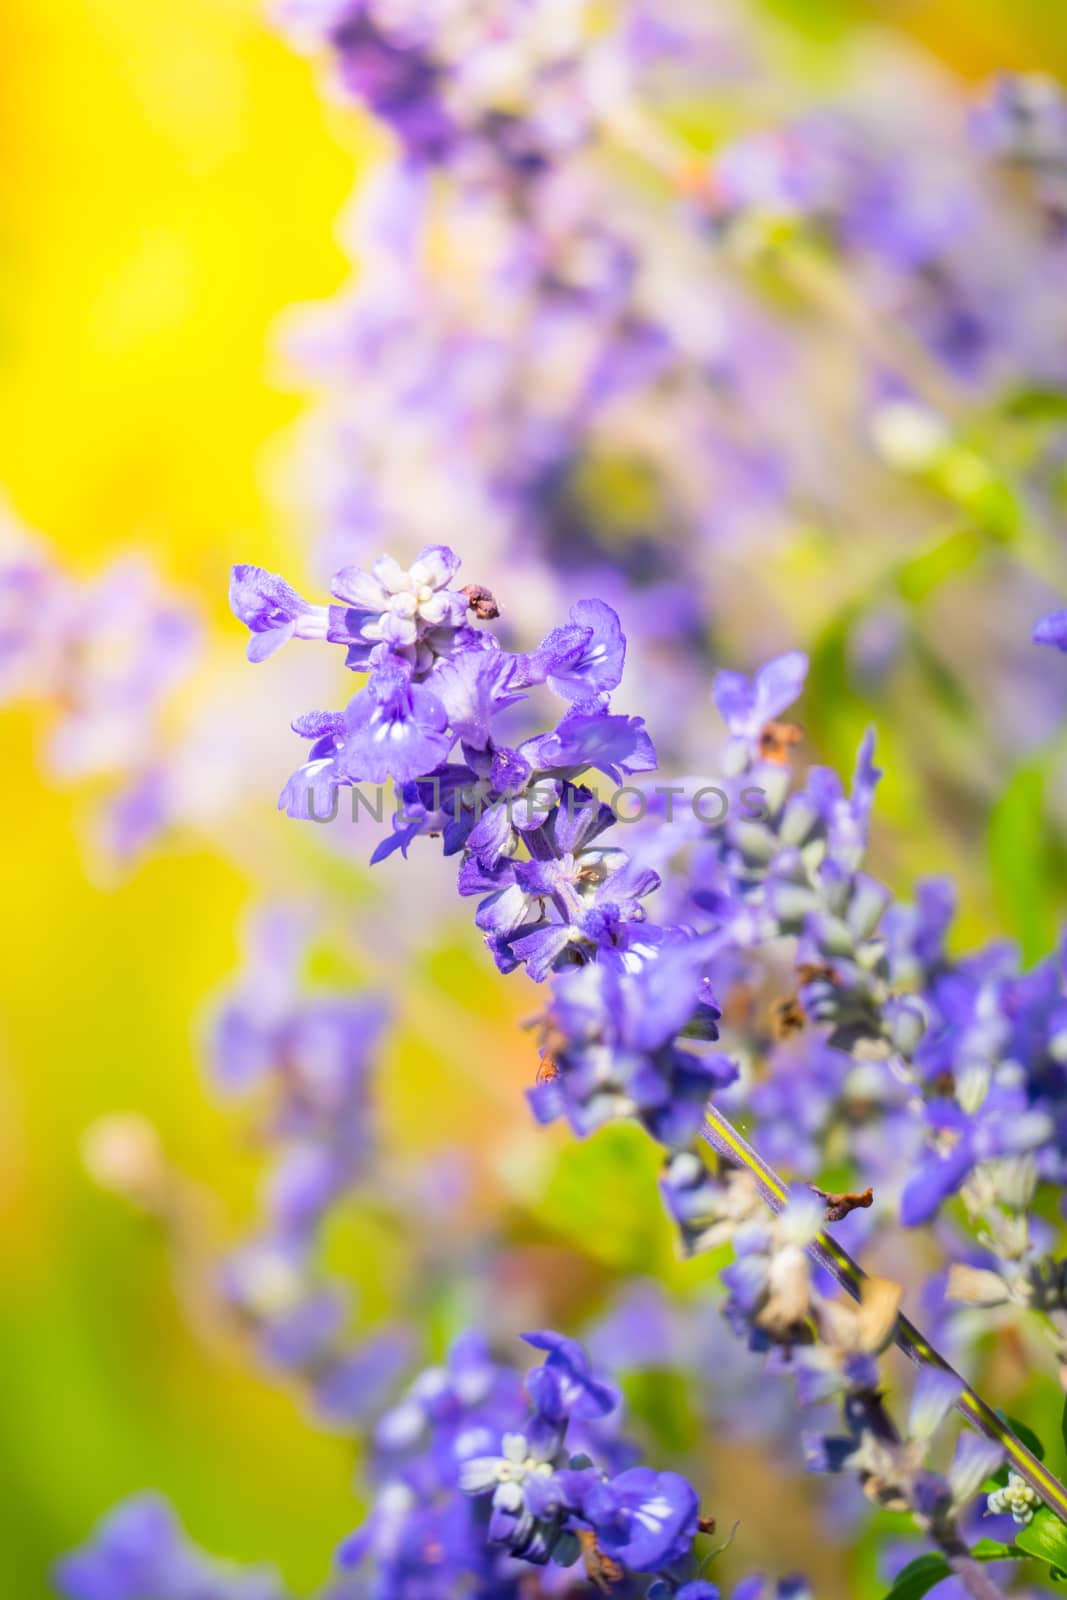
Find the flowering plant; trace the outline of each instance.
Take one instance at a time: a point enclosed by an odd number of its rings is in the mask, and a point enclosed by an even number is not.
[[[542,1023],[542,1068],[529,1100],[540,1122],[563,1115],[580,1135],[618,1117],[636,1117],[667,1150],[662,1196],[689,1252],[732,1242],[737,1259],[725,1272],[728,1320],[756,1348],[777,1348],[793,1371],[802,1404],[841,1397],[846,1434],[810,1438],[809,1463],[819,1471],[853,1471],[875,1503],[908,1512],[940,1549],[945,1567],[974,1595],[994,1593],[958,1524],[978,1490],[1011,1462],[988,1507],[1028,1527],[1038,1505],[1053,1548],[1067,1494],[1032,1451],[899,1313],[900,1285],[865,1277],[822,1227],[872,1205],[874,1194],[789,1190],[708,1101],[740,1077],[730,1055],[696,1048],[719,1040],[717,990],[736,982],[766,948],[791,943],[796,995],[778,1011],[780,1033],[817,1028],[820,1056],[877,1067],[883,1084],[863,1120],[893,1125],[896,1143],[877,1166],[908,1227],[925,1223],[948,1196],[967,1186],[987,1250],[998,1238],[1034,1287],[1058,1341],[1060,1265],[1029,1236],[1022,1213],[1043,1173],[1059,1177],[1060,1075],[1030,1077],[971,1052],[969,1076],[952,1061],[966,979],[949,984],[943,951],[944,901],[930,886],[925,909],[893,908],[891,892],[862,870],[877,772],[868,734],[848,793],[831,771],[816,768],[793,790],[786,760],[793,741],[779,720],[802,689],[808,662],[798,651],[771,661],[750,681],[731,671],[716,678],[713,697],[729,728],[723,782],[761,796],[761,814],[717,826],[659,811],[630,853],[605,840],[617,817],[590,785],[590,773],[635,776],[656,764],[642,720],[611,711],[610,695],[622,678],[626,642],[616,613],[597,599],[576,601],[568,619],[530,652],[509,652],[465,615],[494,620],[498,604],[482,585],[446,590],[460,563],[449,548],[431,547],[405,572],[390,559],[335,575],[333,593],[361,608],[330,608],[324,637],[347,646],[346,665],[369,676],[342,713],[311,713],[293,725],[317,742],[279,801],[294,816],[315,815],[315,791],[391,776],[404,804],[375,861],[429,833],[459,860],[459,894],[480,898],[474,917],[499,968],[551,983]],[[517,1457],[518,1443],[460,1473],[463,1487],[493,1494],[518,1520],[514,1538],[497,1515],[489,1538],[528,1553],[539,1506],[510,1486],[542,1460],[553,1483],[552,1453]],[[901,1434],[885,1409],[878,1357],[894,1339],[920,1366],[908,1428]],[[554,728],[522,737],[501,731],[529,690],[546,683],[569,707]],[[234,609],[253,631],[282,581],[242,567],[235,572]],[[985,1305],[1006,1301],[1005,1276],[955,1264],[948,1295]],[[947,1476],[930,1469],[929,1443],[954,1405],[977,1430],[961,1434]],[[1024,1023],[1031,1031],[1049,995],[1055,1020],[1066,1014],[1058,968]],[[859,1309],[826,1297],[813,1264],[858,1298]],[[548,1512],[565,1532],[576,1508],[553,1489]],[[665,886],[670,920],[653,921],[644,902]],[[701,1137],[726,1160],[718,1176],[697,1155]],[[538,1527],[533,1560],[553,1559],[553,1535]],[[1061,1021],[1053,1020],[1049,1048],[1056,1059]],[[675,867],[667,886],[650,860]],[[1009,1558],[1015,1546],[1001,1541],[988,1554]],[[657,790],[658,799],[685,792],[685,784]],[[290,590],[293,613],[313,610]],[[903,1104],[892,1082],[913,1087]]]

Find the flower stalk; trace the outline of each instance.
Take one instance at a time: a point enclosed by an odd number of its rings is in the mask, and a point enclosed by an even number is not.
[[[1002,1447],[1012,1468],[1024,1479],[1047,1506],[1067,1523],[1067,1489],[1013,1433],[1008,1426],[904,1315],[898,1316],[893,1341],[916,1366],[939,1369],[956,1377],[962,1385],[955,1406],[976,1430]],[[768,1206],[777,1214],[783,1210],[789,1197],[786,1185],[721,1112],[709,1104],[701,1137],[729,1163],[750,1172]],[[808,1248],[812,1260],[825,1269],[852,1298],[859,1301],[866,1273],[825,1229]]]

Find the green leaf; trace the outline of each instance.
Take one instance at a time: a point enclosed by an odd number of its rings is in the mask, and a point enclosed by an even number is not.
[[[1046,388],[1035,385],[1018,389],[1007,397],[1004,408],[1008,416],[1025,421],[1057,421],[1067,417],[1067,392],[1050,387]]]
[[[1002,478],[980,447],[959,443],[950,446],[939,458],[932,473],[933,482],[952,502],[966,510],[976,527],[976,531],[988,541],[1007,543],[1017,536],[1022,520],[1022,507],[1009,482]]]
[[[927,1553],[910,1562],[898,1575],[885,1600],[921,1600],[935,1585],[951,1575],[951,1567],[944,1556],[936,1553]]]
[[[1061,1413],[1061,1437],[1066,1451],[1067,1449],[1067,1399],[1065,1399],[1063,1410]]]
[[[859,604],[842,607],[820,631],[812,646],[805,702],[805,724],[821,753],[832,763],[847,767],[851,763],[856,746],[871,716],[871,707],[857,692],[850,656],[850,633],[864,612]]]
[[[1015,1543],[1020,1550],[1043,1561],[1056,1568],[1067,1569],[1067,1526],[1047,1507],[1042,1506],[1037,1509],[1031,1522],[1017,1533]]]
[[[1045,1448],[1043,1442],[1030,1427],[1003,1411],[998,1409],[998,1414],[1019,1440],[1039,1461],[1043,1461],[1045,1457]]]
[[[901,599],[913,606],[919,605],[942,585],[974,564],[986,550],[987,544],[972,527],[956,530],[902,562],[896,573],[896,583]]]
[[[983,1538],[978,1541],[969,1553],[973,1559],[984,1562],[1008,1559],[1018,1559],[1021,1553],[1016,1545],[1009,1545],[987,1538]]]
[[[547,1227],[605,1265],[621,1272],[669,1271],[674,1261],[674,1244],[669,1225],[664,1226],[644,1200],[645,1194],[633,1176],[638,1171],[649,1186],[654,1186],[658,1173],[659,1156],[649,1140],[640,1137],[640,1130],[619,1124],[600,1130],[598,1137],[563,1145],[547,1176],[539,1179],[540,1195],[531,1194],[525,1203],[541,1227]],[[588,1219],[584,1230],[581,1224],[583,1214]]]
[[[1049,755],[1041,753],[1024,761],[1009,779],[992,813],[989,824],[988,849],[997,906],[1006,925],[1006,931],[1019,939],[1026,963],[1035,961],[1053,944],[1058,924],[1056,896],[1062,888],[1047,800],[1050,783]]]

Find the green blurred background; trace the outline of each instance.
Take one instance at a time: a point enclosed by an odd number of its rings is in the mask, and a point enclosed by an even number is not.
[[[224,610],[226,572],[233,558],[284,566],[302,534],[290,480],[293,426],[305,402],[279,381],[269,349],[272,319],[292,302],[329,296],[350,270],[335,238],[336,218],[375,139],[356,117],[324,102],[309,64],[293,57],[251,0],[3,0],[0,4],[0,481],[19,515],[83,573],[130,546],[153,550],[164,572],[196,595],[219,633],[240,648]],[[86,795],[51,789],[39,776],[35,714],[18,711],[0,720],[5,951],[0,1009],[0,1566],[4,1593],[30,1600],[50,1593],[46,1567],[118,1497],[147,1485],[169,1493],[198,1541],[228,1556],[275,1559],[299,1589],[321,1580],[325,1556],[354,1522],[349,1447],[303,1426],[295,1400],[252,1374],[234,1350],[198,1336],[184,1323],[160,1240],[81,1173],[78,1142],[91,1119],[113,1109],[141,1109],[159,1124],[174,1162],[224,1195],[237,1219],[251,1207],[258,1162],[206,1090],[195,1030],[206,1000],[238,963],[237,919],[257,887],[224,855],[174,845],[116,887],[93,882],[82,847]],[[460,1009],[473,941],[460,934],[421,975],[421,995],[391,1046],[386,1121],[396,1148],[415,1155],[459,1139],[534,1163],[519,1087],[528,1073],[528,1042],[515,1025],[530,997],[497,984],[489,1018],[471,1011],[455,1030],[435,1024],[435,993]],[[771,8],[789,21],[814,73],[858,21],[877,20],[908,33],[974,81],[1000,66],[1067,69],[1067,25],[1058,0],[900,0],[879,5],[783,0]],[[655,1162],[623,1139],[605,1144],[598,1190],[618,1256],[603,1267],[669,1263],[669,1242],[656,1224],[625,1212],[631,1160]],[[567,1157],[543,1212],[544,1238],[567,1233],[568,1184],[581,1185],[585,1152]],[[966,892],[973,925],[983,929],[996,902],[996,878],[979,862]],[[1002,873],[1040,875],[1043,838],[1025,829]],[[806,1518],[803,1505],[777,1508],[773,1538],[786,1560]],[[759,1476],[742,1451],[732,1457],[730,1495],[740,1504]],[[492,1064],[492,1094],[463,1057],[472,1037]],[[485,1205],[501,1203],[487,1159]],[[350,1253],[367,1266],[357,1226]],[[889,811],[907,806],[906,779]]]

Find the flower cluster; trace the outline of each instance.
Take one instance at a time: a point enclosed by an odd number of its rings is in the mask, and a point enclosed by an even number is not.
[[[169,1506],[157,1495],[139,1495],[115,1509],[97,1529],[92,1543],[60,1560],[53,1575],[59,1592],[67,1600],[162,1600],[287,1600],[287,1589],[270,1569],[242,1569],[209,1559],[188,1541]]]
[[[1040,1173],[1059,1183],[1067,1106],[1061,1062],[1067,1004],[1058,960],[1021,979],[1003,948],[950,962],[943,947],[952,904],[945,885],[925,884],[915,907],[893,905],[891,891],[863,870],[877,772],[870,735],[861,746],[850,792],[829,769],[811,768],[801,788],[791,785],[788,758],[796,730],[781,719],[803,687],[807,659],[795,652],[771,662],[751,680],[721,672],[713,692],[728,729],[722,794],[760,796],[758,817],[738,804],[714,827],[670,805],[686,784],[662,788],[627,852],[610,840],[620,815],[590,787],[590,769],[614,780],[650,769],[656,758],[642,722],[611,711],[610,694],[621,678],[625,643],[616,613],[600,601],[577,601],[568,621],[529,653],[510,653],[462,618],[469,596],[443,588],[458,566],[450,550],[426,552],[409,575],[383,561],[377,574],[339,573],[333,588],[359,598],[364,609],[331,612],[329,637],[348,646],[348,664],[370,678],[342,713],[313,713],[295,725],[317,743],[281,796],[291,815],[307,815],[319,790],[392,776],[403,801],[392,833],[374,855],[379,860],[423,834],[440,835],[446,854],[460,856],[459,892],[478,899],[475,918],[500,969],[552,980],[542,1042],[548,1068],[530,1096],[541,1121],[564,1115],[581,1134],[613,1118],[635,1115],[671,1150],[693,1143],[710,1092],[730,1086],[739,1070],[731,1057],[692,1047],[717,1038],[719,1013],[709,981],[724,993],[748,980],[764,952],[792,948],[794,995],[779,1007],[778,1033],[808,1035],[809,1050],[787,1058],[796,1089],[777,1076],[753,1096],[756,1109],[771,1113],[812,1078],[835,1083],[818,1132],[825,1147],[837,1113],[851,1113],[843,1082],[850,1061],[863,1069],[864,1121],[889,1120],[901,1135],[879,1158],[872,1139],[873,1176],[899,1189],[902,1220],[916,1226],[976,1176],[1002,1187],[1017,1214]],[[541,682],[571,703],[553,731],[515,736],[514,708]],[[432,607],[429,618],[408,618],[394,640],[380,636],[398,596]],[[663,866],[688,849],[685,872],[673,872],[663,895],[667,919],[653,922],[647,907]],[[254,581],[265,594],[278,582],[263,574]],[[242,596],[254,580],[241,568]],[[904,1103],[903,1083],[920,1091]]]
[[[565,624],[528,654],[506,652],[491,635],[451,619],[438,637],[434,615],[392,644],[381,632],[391,595],[429,588],[380,563],[392,586],[366,574],[346,576],[344,585],[375,603],[334,631],[370,684],[333,721],[328,743],[312,753],[334,783],[359,782],[368,762],[365,733],[384,702],[375,682],[404,685],[375,742],[403,804],[377,860],[428,832],[460,859],[459,893],[481,896],[475,918],[498,965],[551,983],[542,1034],[542,1070],[529,1098],[540,1121],[563,1115],[583,1134],[614,1118],[636,1117],[672,1152],[662,1187],[665,1203],[690,1250],[732,1241],[738,1260],[723,1275],[734,1330],[786,1354],[804,1402],[840,1395],[849,1435],[812,1444],[811,1462],[854,1471],[874,1502],[907,1511],[949,1558],[968,1560],[957,1520],[1004,1456],[1000,1435],[964,1435],[947,1479],[926,1464],[930,1437],[963,1390],[962,1379],[936,1359],[923,1371],[913,1420],[901,1435],[884,1408],[877,1356],[898,1334],[899,1287],[874,1281],[858,1309],[826,1298],[812,1275],[824,1222],[871,1205],[872,1196],[805,1191],[771,1222],[760,1189],[741,1173],[716,1182],[694,1149],[713,1089],[729,1091],[739,1072],[731,1057],[693,1047],[716,1040],[721,1013],[712,996],[751,978],[755,964],[791,951],[795,991],[776,1014],[779,1034],[812,1036],[815,1063],[855,1062],[883,1079],[859,1121],[889,1120],[903,1135],[878,1170],[879,1182],[913,1163],[900,1189],[903,1221],[915,1226],[959,1188],[983,1183],[1015,1208],[1004,1228],[1023,1241],[1018,1218],[1042,1161],[1056,1165],[1059,1075],[1023,1072],[1003,1059],[1008,1037],[989,1002],[1004,969],[1000,952],[952,965],[943,952],[951,905],[938,885],[928,885],[915,908],[893,906],[890,891],[863,870],[877,770],[869,734],[861,746],[850,791],[827,769],[812,768],[795,788],[789,761],[799,730],[781,719],[804,686],[807,659],[795,652],[770,662],[751,680],[723,672],[712,689],[729,734],[722,754],[724,795],[760,797],[757,816],[735,807],[714,827],[670,803],[686,784],[659,789],[657,810],[635,830],[633,851],[613,850],[604,838],[619,819],[588,783],[591,766],[615,781],[632,767],[634,722],[611,711],[609,696],[620,680],[625,646],[617,616],[603,602],[578,601]],[[1038,973],[1001,1002],[1034,1062],[1034,1044],[1062,1030],[1059,979]],[[518,726],[513,708],[540,682],[573,703],[553,732],[504,738],[497,728]],[[662,899],[669,921],[652,922],[645,903],[670,867]],[[321,779],[304,769],[287,787],[281,802],[299,815],[293,788]],[[519,1509],[505,1452],[507,1490],[496,1510]],[[429,742],[419,720],[430,700],[437,709]],[[838,1096],[822,1115],[822,1136],[845,1101]],[[352,651],[356,634],[370,626],[371,649]],[[456,559],[442,551],[441,573],[451,577]],[[1056,1304],[1047,1269],[1045,1310]]]
[[[344,1567],[372,1566],[376,1596],[451,1595],[472,1582],[480,1593],[521,1593],[522,1563],[567,1568],[582,1560],[587,1576],[606,1587],[625,1584],[630,1573],[659,1573],[657,1595],[684,1594],[699,1518],[697,1492],[678,1474],[631,1465],[635,1452],[618,1434],[619,1392],[595,1372],[583,1347],[553,1332],[536,1332],[524,1336],[546,1359],[524,1378],[493,1359],[480,1335],[465,1335],[453,1347],[444,1366],[421,1373],[399,1404],[382,1418],[375,1429],[377,1497],[366,1522],[340,1550]]]
[[[637,1114],[665,1145],[683,1146],[695,1138],[710,1090],[733,1079],[736,1069],[721,1056],[679,1047],[676,1039],[715,1040],[718,1013],[704,975],[707,951],[684,924],[653,923],[643,903],[660,882],[658,873],[605,839],[618,816],[588,783],[591,771],[614,781],[654,768],[655,754],[642,720],[612,711],[609,695],[621,679],[626,644],[617,615],[604,602],[583,599],[572,605],[569,619],[528,653],[508,652],[488,633],[462,620],[466,606],[495,613],[478,585],[468,595],[444,588],[459,564],[452,552],[440,547],[426,551],[406,574],[385,558],[371,572],[338,573],[332,588],[361,607],[332,608],[328,637],[348,646],[347,664],[369,678],[342,713],[312,713],[294,726],[314,741],[310,760],[289,780],[280,803],[294,816],[317,814],[318,793],[389,776],[397,781],[402,802],[393,833],[374,854],[378,861],[422,834],[441,835],[445,852],[460,856],[459,893],[478,900],[475,918],[501,971],[522,967],[536,982],[555,976],[545,1035],[553,1074],[532,1093],[541,1120],[564,1115],[583,1133],[611,1118]],[[531,688],[544,683],[569,706],[555,728],[526,737],[511,734],[514,709]],[[276,594],[278,580],[240,568],[238,614],[255,629],[249,593]]]
[[[910,1514],[943,1549],[960,1545],[955,1520],[1003,1462],[1003,1445],[973,1432],[961,1432],[947,1478],[931,1470],[927,1460],[931,1440],[965,1387],[956,1373],[937,1365],[923,1366],[916,1382],[908,1427],[902,1437],[886,1411],[878,1358],[895,1337],[901,1286],[884,1279],[865,1279],[859,1303],[828,1296],[810,1252],[820,1236],[824,1220],[822,1202],[808,1190],[796,1190],[780,1214],[771,1216],[751,1174],[732,1168],[716,1179],[695,1155],[683,1152],[670,1161],[662,1182],[666,1202],[690,1252],[731,1244],[735,1261],[721,1274],[729,1295],[724,1314],[755,1349],[773,1349],[780,1366],[794,1375],[798,1401],[808,1407],[839,1398],[848,1432],[842,1436],[812,1435],[806,1442],[812,1470],[856,1473],[867,1496],[876,1504]]]
[[[801,789],[776,788],[758,748],[783,732],[749,729],[747,754],[736,751],[743,714],[732,704],[739,691],[733,675],[722,674],[715,695],[730,724],[742,779],[760,778],[768,808],[760,821],[729,818],[701,844],[687,881],[684,916],[716,953],[708,969],[729,1010],[733,991],[758,991],[761,964],[791,988],[773,1010],[773,1039],[765,1039],[769,1071],[748,1092],[767,1150],[809,1178],[842,1153],[883,1196],[897,1196],[900,1220],[909,1228],[927,1223],[957,1193],[976,1226],[981,1253],[953,1269],[949,1293],[968,1304],[1020,1303],[1048,1316],[1063,1360],[1065,1317],[1062,1265],[1050,1255],[1047,1230],[1026,1217],[1040,1183],[1055,1191],[1064,1184],[1063,1147],[1067,1118],[1067,983],[1060,952],[1022,974],[1016,952],[1002,942],[958,958],[946,950],[955,897],[944,879],[920,882],[914,905],[893,901],[890,890],[863,870],[876,772],[868,739],[860,751],[849,797],[833,773],[811,768]],[[772,687],[784,669],[772,662],[748,688],[751,701],[784,710]],[[750,1052],[756,1030],[746,1015],[735,1044]],[[781,976],[782,951],[790,952],[792,973]],[[796,1144],[796,1127],[806,1130],[808,1153]]]
[[[1012,427],[1027,397],[1063,393],[1062,284],[1063,94],[1046,76],[1002,76],[973,105],[917,55],[896,57],[892,98],[846,82],[801,116],[781,90],[776,32],[745,11],[718,15],[682,0],[601,7],[570,0],[536,10],[510,0],[426,8],[406,0],[282,0],[280,25],[329,60],[333,81],[388,129],[392,155],[360,191],[353,244],[360,275],[333,305],[303,315],[291,346],[323,393],[322,453],[313,458],[331,569],[390,543],[407,550],[462,525],[483,575],[496,584],[507,566],[541,623],[575,583],[616,603],[626,587],[642,596],[629,625],[663,746],[683,749],[709,657],[709,627],[728,627],[734,585],[764,594],[764,557],[814,516],[843,567],[858,544],[902,543],[894,511],[902,475],[920,523],[936,544],[949,506],[995,547],[1014,538],[1028,503],[1048,512],[1059,447],[1053,406],[1027,410],[1027,448],[1002,464],[985,453],[990,415]],[[881,677],[908,655],[910,635],[890,594],[861,584],[847,609],[850,655]],[[678,139],[672,112],[715,87],[717,141]],[[1011,608],[1036,607],[1019,566],[1007,576]],[[1040,669],[1029,666],[1029,716],[1038,717]],[[834,400],[845,384],[852,399],[846,419]]]
[[[329,45],[343,89],[363,101],[389,127],[410,161],[427,166],[482,160],[521,174],[540,169],[587,138],[596,110],[583,46],[591,39],[591,16],[586,0],[565,0],[533,15],[512,0],[483,7],[465,2],[432,15],[411,0],[392,5],[378,0],[281,0],[279,19],[300,42]]]
[[[456,1341],[443,1367],[425,1369],[402,1404],[381,1420],[374,1449],[380,1483],[366,1521],[341,1548],[339,1574],[323,1590],[323,1600],[449,1600],[460,1591],[482,1600],[525,1600],[526,1595],[564,1593],[550,1581],[578,1564],[597,1592],[610,1592],[622,1600],[719,1600],[720,1588],[694,1571],[692,1549],[701,1525],[695,1491],[679,1474],[628,1464],[636,1454],[607,1420],[620,1406],[617,1391],[595,1374],[581,1346],[552,1332],[525,1336],[547,1359],[524,1378],[493,1359],[481,1337],[471,1334]],[[93,1541],[56,1564],[57,1590],[71,1600],[287,1600],[288,1591],[269,1569],[242,1569],[207,1558],[188,1542],[165,1500],[144,1494],[118,1507],[97,1529]],[[773,1584],[755,1574],[732,1588],[732,1600],[810,1600],[810,1590],[799,1576]],[[531,1586],[531,1572],[541,1568],[550,1587]],[[593,1464],[592,1450],[608,1469]]]
[[[680,1473],[642,1467],[636,1446],[623,1435],[621,1391],[576,1341],[549,1330],[526,1334],[524,1340],[544,1357],[526,1376],[493,1352],[484,1333],[472,1330],[455,1339],[442,1362],[419,1371],[390,1405],[385,1400],[404,1355],[401,1341],[373,1340],[347,1357],[329,1339],[338,1330],[311,1275],[282,1282],[283,1263],[260,1256],[256,1277],[247,1274],[238,1308],[260,1337],[260,1347],[275,1369],[300,1375],[309,1386],[318,1422],[367,1432],[371,1502],[364,1523],[343,1544],[322,1600],[420,1600],[467,1591],[483,1600],[527,1600],[531,1594],[555,1594],[572,1570],[621,1600],[719,1600],[720,1589],[693,1566],[695,1535],[714,1526],[699,1517],[696,1491]],[[182,1540],[173,1516],[157,1496],[145,1496],[120,1508],[101,1527],[92,1544],[59,1563],[56,1582],[68,1600],[140,1600],[142,1592],[195,1600],[283,1600],[281,1588],[267,1573],[241,1573],[205,1560]],[[127,1116],[96,1129],[88,1155],[95,1175],[148,1210],[179,1205],[179,1184],[146,1126]],[[734,1600],[809,1600],[809,1590],[799,1577],[771,1587],[754,1575],[732,1589]],[[219,1032],[230,1038],[247,1027],[254,987],[248,978],[219,1015]],[[251,970],[264,978],[263,957],[284,925],[264,917]],[[307,1297],[292,1309],[278,1305],[272,1287],[288,1303],[299,1286]],[[636,1343],[627,1336],[618,1355],[632,1368]],[[659,1365],[668,1352],[654,1337],[647,1359]],[[234,1281],[229,1270],[220,1283],[232,1310]],[[242,1046],[227,1062],[252,1055]],[[647,1301],[639,1312],[649,1335]],[[609,1347],[606,1328],[597,1343]]]
[[[346,1431],[364,1424],[411,1361],[411,1343],[403,1327],[380,1328],[354,1342],[349,1326],[349,1297],[342,1282],[322,1270],[322,1234],[330,1213],[371,1181],[376,1151],[371,1072],[386,1014],[376,999],[329,993],[301,994],[298,982],[304,935],[287,907],[264,911],[252,926],[246,971],[213,1016],[210,1044],[213,1077],[225,1096],[254,1096],[265,1107],[263,1133],[279,1152],[264,1195],[264,1220],[254,1237],[229,1254],[220,1272],[224,1301],[253,1331],[262,1360],[272,1369],[304,1380],[314,1414],[322,1424]]]
[[[60,709],[45,750],[48,768],[63,783],[104,776],[116,786],[106,804],[100,830],[109,851],[121,860],[135,854],[166,825],[172,800],[165,774],[167,709],[176,689],[191,673],[200,651],[200,624],[188,605],[167,593],[152,566],[137,557],[116,560],[96,581],[81,581],[63,568],[52,554],[17,530],[0,527],[0,708],[28,699],[48,698]]]
[[[655,655],[702,657],[702,535],[727,521],[726,503],[757,514],[780,493],[775,449],[752,446],[722,422],[723,394],[743,385],[751,318],[723,282],[673,188],[658,196],[618,168],[616,145],[643,138],[632,112],[639,85],[717,68],[723,33],[692,12],[660,26],[634,5],[605,18],[584,0],[546,6],[460,4],[440,13],[407,4],[310,5],[298,0],[281,8],[282,21],[329,50],[338,80],[390,129],[399,151],[360,199],[360,284],[334,307],[304,324],[294,340],[298,356],[331,395],[324,483],[329,546],[339,559],[363,558],[383,540],[415,543],[431,536],[419,483],[434,482],[433,525],[469,527],[482,563],[529,574],[531,594],[559,595],[561,579],[588,572],[617,589],[623,571],[641,582],[645,601],[634,627]],[[639,507],[609,547],[587,510],[590,477],[602,472],[636,482]],[[692,307],[706,304],[709,278],[725,302],[696,317]],[[375,383],[351,383],[371,361]],[[440,249],[449,269],[427,267]]]
[[[951,887],[940,879],[921,883],[915,906],[894,903],[890,890],[863,870],[873,792],[878,779],[870,736],[860,749],[850,795],[828,769],[809,769],[803,788],[777,787],[759,766],[769,804],[760,821],[729,820],[709,837],[690,880],[691,915],[700,927],[701,911],[708,915],[707,933],[737,975],[737,959],[755,950],[791,948],[794,992],[776,1015],[779,1039],[808,1030],[808,1049],[790,1054],[762,1097],[772,1117],[786,1100],[812,1089],[823,1099],[829,1089],[839,1113],[861,1121],[847,1105],[846,1069],[860,1067],[867,1119],[890,1121],[901,1136],[895,1149],[915,1166],[902,1185],[901,1215],[909,1226],[922,1223],[978,1169],[1007,1168],[1018,1158],[1035,1158],[1053,1181],[1059,1182],[1064,1103],[1060,1058],[1065,999],[1060,961],[1054,958],[1023,978],[1013,952],[1000,945],[960,960],[949,959],[944,944],[954,908]],[[879,1178],[894,1178],[891,1148],[879,1159],[872,1140],[870,1151]],[[920,1091],[908,1101],[911,1135],[899,1092],[905,1085]],[[720,679],[716,696],[732,727],[731,710]],[[926,1125],[927,1142],[916,1144],[915,1111]],[[761,678],[781,672],[774,662],[757,677],[752,695],[758,697]],[[832,1138],[832,1115],[820,1130],[824,1146]],[[782,1080],[796,1071],[794,1087]]]

